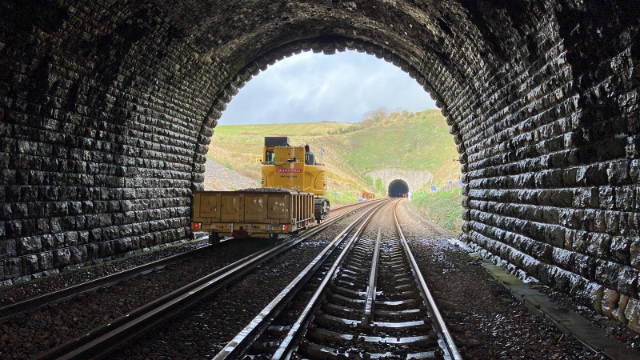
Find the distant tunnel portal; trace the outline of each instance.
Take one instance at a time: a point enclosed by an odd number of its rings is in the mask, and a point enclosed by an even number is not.
[[[389,185],[388,191],[389,197],[404,197],[408,196],[409,188],[407,183],[403,180],[397,179],[398,180],[393,180]]]

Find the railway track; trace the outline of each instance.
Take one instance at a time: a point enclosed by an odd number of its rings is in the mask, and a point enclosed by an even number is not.
[[[461,357],[411,253],[396,216],[394,201],[393,208],[393,219],[397,234],[396,238],[383,238],[379,229],[374,240],[361,235],[375,214],[371,213],[348,240],[343,236],[342,251],[331,258],[326,256],[311,264],[286,288],[243,330],[216,356],[214,360],[233,359],[246,357],[281,359],[297,358],[320,359],[363,358],[456,359]]]
[[[336,222],[360,208],[359,206],[348,206],[340,209],[343,214],[336,216],[322,224],[304,232],[301,236],[285,240],[281,243],[266,250],[246,257],[233,263],[135,310],[129,312],[123,316],[90,331],[45,353],[40,354],[39,358],[97,358],[102,357],[119,348],[128,341],[134,338],[170,317],[195,304],[235,280],[241,277],[267,261],[326,229]]]
[[[169,265],[189,259],[197,257],[201,254],[211,250],[209,244],[202,247],[164,258],[99,278],[62,289],[41,295],[32,297],[6,306],[0,307],[0,323],[4,322],[23,312],[32,311],[43,306],[61,302],[87,292],[94,291],[101,288],[111,286],[118,283],[141,275],[149,274],[155,270],[162,269]],[[350,211],[359,206],[363,206],[363,204],[356,203],[343,206],[336,210],[332,217],[333,218]],[[208,235],[202,235],[196,240],[206,240]],[[235,240],[233,239],[226,239],[221,242]]]

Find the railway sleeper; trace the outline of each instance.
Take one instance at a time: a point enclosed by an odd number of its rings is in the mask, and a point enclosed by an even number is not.
[[[372,331],[377,332],[382,331],[387,332],[419,333],[423,334],[431,329],[430,324],[421,319],[417,320],[400,322],[392,322],[374,321],[371,325]],[[335,330],[336,329],[344,330],[348,332],[357,327],[361,327],[362,323],[360,319],[351,319],[335,316],[324,313],[316,316],[314,320],[314,323],[321,327]],[[388,334],[390,336],[397,334]]]
[[[411,299],[395,300],[385,300],[377,299],[375,302],[375,310],[391,310],[395,311],[406,310],[410,309],[419,308],[423,305],[421,298],[420,300],[416,298]]]
[[[374,313],[375,315],[375,319],[379,321],[397,321],[408,320],[425,317],[428,313],[424,310],[419,308],[412,308],[410,309],[397,311],[387,310],[381,310],[375,309]]]
[[[253,343],[250,348],[249,353],[258,354],[272,353],[276,351],[281,341],[277,340],[261,341],[260,340]]]
[[[340,279],[348,280],[353,282],[357,282],[359,279],[355,276],[354,275],[356,274],[348,273],[349,274],[342,273],[344,274],[340,274]]]
[[[338,279],[335,283],[341,287],[342,287],[353,290],[361,289],[361,284],[356,283],[352,281],[350,281],[343,279]]]
[[[337,285],[333,285],[331,288],[331,292],[334,293],[353,298],[359,298],[366,299],[367,293],[366,295],[366,291],[357,291],[342,287]]]
[[[411,283],[415,284],[415,279],[411,277],[407,274],[396,274],[394,275],[393,276],[393,281],[396,283]]]
[[[390,261],[385,261],[385,259],[384,258],[382,263],[384,264],[385,268],[389,267],[394,268],[400,267],[404,265],[406,265],[406,263],[405,259],[402,259]]]
[[[357,319],[362,317],[363,310],[361,306],[355,307],[354,308],[347,306],[334,304],[327,301],[322,304],[321,308],[323,312],[331,315],[349,318]]]
[[[269,332],[272,333],[276,333],[280,334],[283,333],[287,333],[291,328],[291,326],[287,325],[272,325],[267,328],[268,333]]]
[[[357,274],[360,274],[369,270],[369,267],[365,266],[358,266],[352,263],[349,263],[346,267],[345,265],[345,269],[352,271]]]
[[[362,306],[365,302],[367,300],[363,299],[356,299],[345,296],[338,294],[332,293],[327,296],[327,298],[330,302],[335,304],[353,307],[358,307]]]
[[[431,331],[428,335],[421,335],[401,337],[366,336],[356,336],[349,334],[343,334],[330,330],[319,328],[310,329],[310,327],[306,337],[310,340],[321,343],[347,343],[355,340],[368,343],[377,344],[401,345],[422,348],[438,347],[438,342],[437,335]]]
[[[399,273],[397,272],[404,273],[411,271],[406,262],[401,262],[403,263],[398,263],[394,265],[385,264],[384,267],[385,273]]]
[[[387,288],[396,289],[400,286],[405,286],[407,285],[415,287],[415,280],[405,277],[394,281],[393,282],[392,284],[387,284],[384,282],[382,283],[382,287],[386,289]],[[381,288],[380,284],[377,288]]]
[[[398,358],[398,355],[390,352],[380,353],[369,353],[364,350],[351,348],[343,351],[340,351],[334,348],[318,344],[311,342],[305,341],[300,345],[299,352],[307,358],[328,360],[353,358],[372,359],[379,359]],[[405,359],[437,359],[441,358],[434,352],[422,352],[418,353],[407,353]]]
[[[366,259],[363,257],[357,257],[355,256],[349,259],[348,260],[348,265],[346,266],[354,266],[360,268],[366,266],[369,260],[370,259]]]
[[[416,299],[421,299],[420,296],[421,296],[418,290],[413,287],[411,290],[398,292],[394,293],[381,293],[378,298],[378,294],[376,299],[385,300],[389,300],[393,301],[393,300]]]

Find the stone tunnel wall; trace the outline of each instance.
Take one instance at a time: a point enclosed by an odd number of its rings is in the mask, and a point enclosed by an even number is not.
[[[482,252],[498,261],[506,260],[511,270],[536,277],[543,282],[573,295],[599,312],[629,324],[634,330],[639,331],[638,272],[640,268],[640,188],[638,86],[639,72],[637,27],[629,32],[614,29],[626,19],[599,7],[605,14],[569,18],[541,21],[534,32],[536,60],[506,65],[499,80],[487,78],[486,90],[480,98],[460,98],[455,106],[450,108],[456,142],[461,144],[465,186],[463,237],[478,245]]]
[[[638,89],[640,75],[637,4],[632,1],[435,1],[422,4],[409,1],[194,1],[45,0],[36,2],[9,0],[0,3],[0,197],[4,197],[0,217],[0,280],[10,281],[107,258],[121,253],[189,237],[191,191],[202,188],[203,158],[218,118],[240,86],[278,59],[306,49],[329,54],[354,48],[395,63],[433,95],[446,117],[459,150],[464,176],[464,238],[478,245],[486,254],[508,261],[512,270],[525,272],[570,293],[603,313],[639,328],[638,273],[640,266],[640,151]]]
[[[213,123],[203,124],[212,105],[217,83],[227,75],[217,63],[192,58],[193,50],[176,40],[182,35],[147,8],[116,8],[105,2],[78,2],[63,8],[45,0],[41,5],[29,5],[25,2],[4,2],[0,7],[0,119],[0,149],[2,162],[0,196],[4,201],[0,210],[0,281],[54,272],[66,267],[109,258],[114,255],[183,239],[189,237],[191,192],[201,185],[205,150]]]

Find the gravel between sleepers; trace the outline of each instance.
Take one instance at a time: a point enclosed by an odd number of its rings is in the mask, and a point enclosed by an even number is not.
[[[199,241],[179,242],[172,244],[168,244],[156,246],[154,250],[147,250],[137,254],[119,258],[106,262],[102,260],[97,261],[93,266],[72,270],[67,270],[57,274],[23,283],[2,288],[0,286],[0,306],[4,306],[33,297],[62,289],[139,266],[164,258],[172,256],[204,246],[209,243],[203,239]]]
[[[466,359],[605,359],[603,357],[590,351],[572,337],[565,335],[550,323],[544,321],[530,312],[484,270],[479,261],[471,259],[467,251],[449,243],[446,238],[442,238],[413,212],[407,209],[408,204],[404,202],[398,206],[398,214],[400,223],[425,280],[436,298],[439,307],[447,322],[457,344]]]

